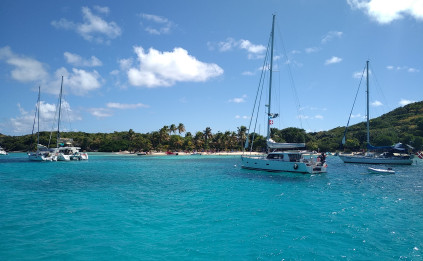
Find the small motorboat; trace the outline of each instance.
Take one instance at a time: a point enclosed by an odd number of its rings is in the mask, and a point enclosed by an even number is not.
[[[376,174],[395,174],[395,171],[391,169],[393,168],[381,169],[373,168],[369,167],[368,169],[369,173]]]

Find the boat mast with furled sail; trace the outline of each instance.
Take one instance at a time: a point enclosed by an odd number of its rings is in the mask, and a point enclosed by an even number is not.
[[[301,148],[305,148],[305,143],[277,143],[271,139],[271,122],[280,115],[272,112],[271,108],[272,96],[273,57],[274,47],[275,15],[273,15],[271,36],[270,43],[269,79],[269,91],[267,109],[267,136],[266,138],[267,154],[263,156],[243,155],[241,156],[242,164],[242,168],[248,169],[269,171],[276,172],[288,172],[311,173],[325,173],[326,171],[327,165],[322,158],[318,156],[318,154],[303,150],[298,150]],[[250,145],[248,140],[249,135],[247,135],[247,140],[245,144],[245,148],[248,149]],[[252,151],[254,139],[251,142],[250,152]],[[256,108],[256,104],[254,104],[253,113]],[[257,96],[259,95],[259,91],[257,91]]]
[[[367,103],[366,110],[366,135],[366,144],[367,152],[363,154],[339,154],[339,156],[344,163],[376,164],[384,164],[407,165],[411,165],[413,161],[411,155],[407,153],[407,148],[403,144],[399,143],[392,146],[375,146],[371,145],[370,140],[370,129],[369,106],[369,61],[366,61],[366,105]],[[345,145],[346,141],[346,135],[348,127],[352,112],[351,109],[350,117],[346,126],[342,140],[342,145]],[[381,150],[381,153],[376,152]],[[353,106],[354,108],[355,100]]]

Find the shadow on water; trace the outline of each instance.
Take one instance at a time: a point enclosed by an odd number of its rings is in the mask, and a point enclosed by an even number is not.
[[[326,178],[326,174],[309,174],[290,172],[271,172],[255,170],[249,170],[240,168],[238,172],[231,174],[236,177],[246,178],[254,180],[260,180],[278,182],[308,182],[311,180],[315,180],[315,178],[321,179],[322,178]]]

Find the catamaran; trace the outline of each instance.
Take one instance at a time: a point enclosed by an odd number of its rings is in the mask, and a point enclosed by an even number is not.
[[[8,154],[0,145],[0,155],[8,155]]]
[[[61,108],[62,103],[63,85],[63,77],[62,75],[61,87],[59,96],[58,113],[57,139],[57,146],[55,150],[56,155],[58,161],[82,160],[88,160],[88,154],[84,152],[82,152],[78,151],[82,148],[73,146],[73,139],[67,138],[61,138],[60,135]]]
[[[339,156],[344,163],[376,164],[384,164],[407,165],[411,165],[413,161],[413,156],[407,153],[408,148],[402,144],[398,143],[392,146],[379,146],[379,147],[371,145],[370,140],[369,108],[369,61],[366,61],[366,82],[367,88],[366,90],[367,108],[366,112],[367,116],[367,152],[363,153],[349,154],[339,154]],[[346,135],[348,124],[347,124],[342,141],[343,146],[346,140]]]
[[[275,15],[273,15],[270,46],[269,87],[268,104],[266,105],[267,109],[267,137],[266,141],[267,149],[267,154],[263,156],[243,155],[241,157],[242,162],[241,167],[246,169],[270,171],[275,172],[289,172],[308,173],[312,174],[317,173],[325,173],[327,168],[324,155],[304,150],[305,148],[305,143],[278,143],[273,141],[270,136],[271,133],[270,126],[273,122],[273,119],[278,117],[279,115],[271,112],[272,77],[273,69],[273,55],[274,35]],[[247,140],[245,144],[245,148],[248,149],[249,145],[247,134]],[[250,152],[252,151],[252,143],[251,145]]]
[[[37,126],[37,148],[35,152],[28,152],[28,156],[29,160],[34,161],[55,161],[58,159],[56,158],[54,149],[51,149],[44,145],[40,144],[39,135],[39,126],[40,106],[40,86],[39,89],[37,104],[35,113],[36,115],[38,128]],[[34,118],[33,130],[32,133],[34,130],[35,120],[35,116]]]

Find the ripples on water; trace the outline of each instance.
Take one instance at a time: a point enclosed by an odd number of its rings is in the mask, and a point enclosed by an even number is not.
[[[4,260],[71,259],[130,259],[153,260],[161,259],[240,260],[279,260],[283,259],[302,260],[422,260],[423,236],[423,162],[412,166],[397,166],[395,175],[367,175],[367,165],[345,165],[336,157],[330,157],[328,173],[323,175],[279,174],[240,169],[240,157],[188,156],[141,157],[106,154],[92,154],[87,162],[27,162],[24,154],[13,154],[0,159],[0,258]]]

